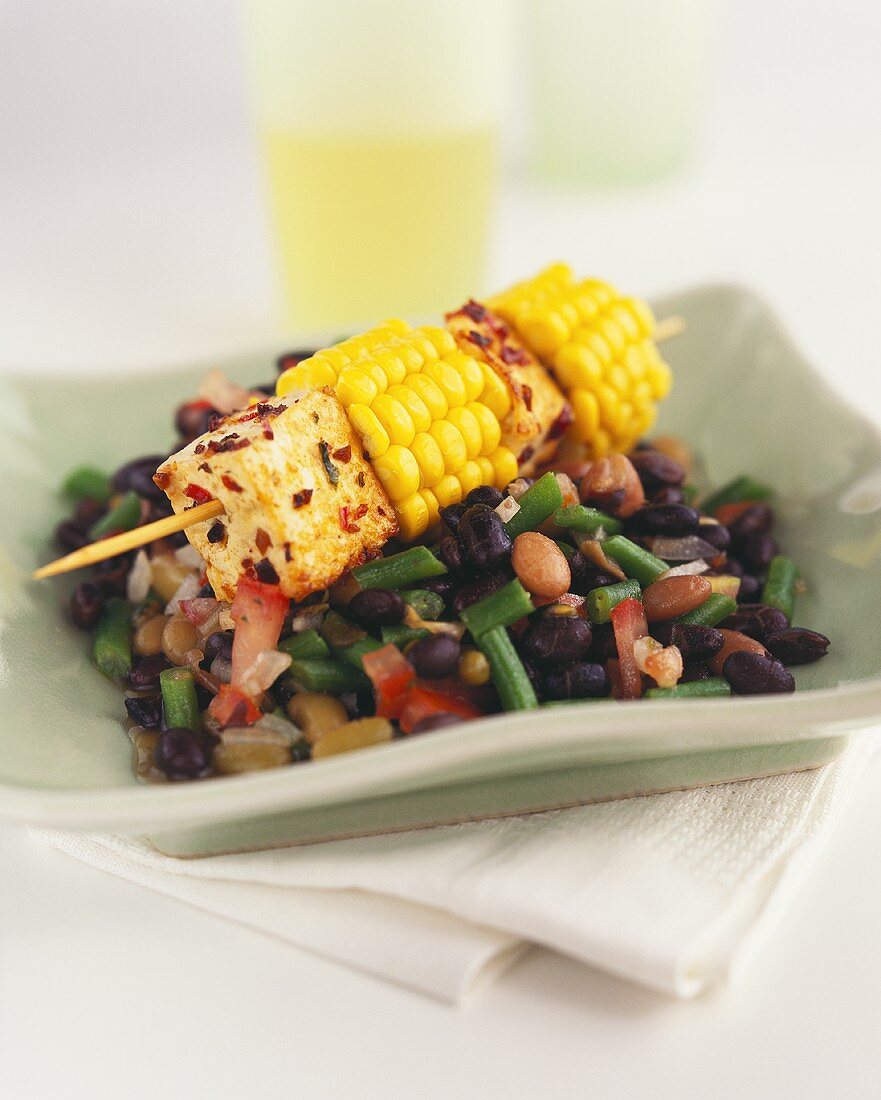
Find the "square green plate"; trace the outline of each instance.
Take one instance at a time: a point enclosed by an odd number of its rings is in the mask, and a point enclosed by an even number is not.
[[[163,850],[183,855],[290,843],[510,813],[818,766],[836,756],[853,730],[881,720],[881,566],[881,439],[876,429],[842,401],[814,374],[765,304],[743,289],[713,285],[658,302],[659,315],[683,314],[687,332],[664,349],[676,373],[673,393],[664,406],[660,429],[682,435],[702,458],[708,483],[719,484],[744,470],[776,486],[781,542],[801,566],[809,589],[798,605],[798,623],[830,634],[834,645],[825,660],[797,671],[798,693],[792,696],[646,704],[587,703],[487,719],[308,765],[190,784],[142,785],[134,777],[129,743],[121,728],[121,693],[91,667],[86,639],[68,624],[58,605],[74,581],[31,583],[27,574],[50,555],[49,534],[63,511],[56,487],[67,469],[85,461],[109,468],[170,443],[170,410],[192,390],[205,365],[172,373],[111,378],[25,378],[0,380],[0,818],[88,830],[146,831]],[[251,383],[272,375],[271,355],[256,355],[246,362],[223,364],[234,376]]]

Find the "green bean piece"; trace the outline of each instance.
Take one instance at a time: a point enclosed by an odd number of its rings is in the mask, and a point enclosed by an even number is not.
[[[635,579],[644,587],[648,586],[669,569],[669,564],[621,535],[615,535],[603,541],[603,549],[607,556],[614,559],[628,577]]]
[[[519,500],[520,509],[506,524],[507,532],[512,539],[526,531],[535,530],[562,506],[562,491],[553,472],[548,472],[532,485]]]
[[[334,651],[336,657],[359,669],[363,667],[363,656],[367,653],[375,651],[383,647],[384,643],[369,635],[365,636],[351,645]]]
[[[509,711],[531,709],[537,707],[538,703],[534,689],[505,627],[499,625],[485,632],[477,641],[478,647],[488,659],[492,678],[504,710]]]
[[[115,532],[129,530],[139,523],[141,516],[141,499],[135,491],[130,490],[123,495],[117,504],[93,524],[89,531],[90,538],[95,541]]]
[[[703,501],[701,507],[706,514],[713,515],[721,507],[726,504],[750,501],[763,501],[771,497],[772,491],[769,487],[747,475],[743,475],[734,479],[713,493]]]
[[[332,651],[337,651],[347,648],[365,637],[366,631],[334,610],[329,610],[317,631]]]
[[[331,653],[330,648],[316,629],[312,628],[292,635],[282,640],[278,645],[278,649],[294,658],[318,659],[330,657]]]
[[[796,583],[798,579],[798,569],[794,562],[789,558],[783,555],[777,555],[772,560],[769,567],[766,582],[763,588],[761,600],[763,604],[777,608],[783,612],[792,623],[796,596]]]
[[[610,621],[612,611],[619,603],[628,598],[640,599],[642,592],[638,581],[631,579],[610,585],[598,587],[590,591],[585,598],[585,604],[590,620],[594,623],[606,623]]]
[[[423,589],[402,590],[400,594],[406,603],[412,607],[421,620],[434,621],[440,618],[445,609],[445,602],[442,596],[435,592]]]
[[[185,728],[198,732],[201,728],[201,718],[193,673],[189,668],[169,668],[160,673],[160,687],[164,720],[166,728]]]
[[[289,677],[298,689],[304,691],[338,694],[370,688],[370,681],[361,669],[342,661],[331,659],[294,659],[289,668]]]
[[[730,597],[719,593],[712,593],[703,604],[692,611],[676,618],[674,622],[692,625],[715,626],[734,612],[737,607],[736,601]]]
[[[597,509],[577,504],[557,509],[554,515],[554,522],[556,526],[570,529],[581,534],[594,535],[601,530],[607,535],[619,534],[623,529],[623,525],[621,521]]]
[[[415,629],[402,624],[386,625],[381,628],[381,635],[383,644],[393,644],[403,651],[407,645],[428,635],[429,631],[422,629]]]
[[[106,474],[94,467],[84,466],[72,471],[65,480],[62,486],[62,492],[67,496],[75,500],[92,499],[105,503],[109,500],[112,494],[110,479]]]
[[[507,627],[535,610],[529,594],[518,579],[514,579],[502,588],[462,610],[461,617],[476,641],[485,633],[497,627]]]
[[[719,677],[707,678],[709,679],[692,681],[667,688],[651,688],[646,691],[646,698],[659,699],[700,698],[708,698],[728,696],[732,693],[730,686],[725,679]]]
[[[448,572],[446,567],[426,546],[416,546],[397,554],[374,559],[354,569],[353,574],[362,588],[383,588],[396,589],[411,586],[428,577],[442,575]]]
[[[131,643],[132,637],[131,606],[122,598],[111,598],[107,602],[98,624],[93,645],[93,654],[95,662],[100,671],[110,678],[119,680],[127,675],[132,665],[132,656]]]

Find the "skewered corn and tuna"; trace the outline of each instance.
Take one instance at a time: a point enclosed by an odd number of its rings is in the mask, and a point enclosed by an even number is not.
[[[574,422],[567,441],[568,450],[582,449],[587,457],[601,457],[612,451],[627,451],[654,422],[656,402],[666,396],[671,384],[671,373],[654,344],[655,320],[649,308],[640,300],[622,296],[608,284],[594,279],[576,281],[567,265],[556,263],[531,279],[514,286],[489,300],[490,308],[510,324],[522,341],[552,372],[573,406]]]

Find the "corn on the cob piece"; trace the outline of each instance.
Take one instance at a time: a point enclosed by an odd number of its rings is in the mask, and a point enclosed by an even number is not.
[[[490,372],[488,387],[509,395],[506,412],[501,420],[502,442],[516,454],[521,475],[529,475],[539,466],[553,458],[561,436],[572,421],[571,407],[551,375],[502,320],[480,303],[470,300],[460,310],[446,315],[447,325],[460,347],[479,358]],[[498,411],[506,407],[503,401]]]
[[[503,486],[518,475],[518,462],[513,450],[503,443],[500,422],[512,402],[508,388],[497,389],[498,378],[473,356],[460,349],[451,333],[436,326],[411,327],[395,319],[325,350],[285,371],[278,380],[278,395],[328,385],[341,401],[372,465],[395,510],[402,540],[411,542],[439,524],[438,508],[458,502],[480,483]]]
[[[613,450],[627,451],[654,422],[657,402],[667,395],[672,377],[653,340],[655,321],[650,309],[640,300],[621,296],[614,288],[598,280],[575,281],[567,265],[554,264],[529,281],[519,283],[489,300],[489,307],[511,325],[523,342],[553,373],[571,403],[574,417],[567,439],[590,457],[599,457]]]

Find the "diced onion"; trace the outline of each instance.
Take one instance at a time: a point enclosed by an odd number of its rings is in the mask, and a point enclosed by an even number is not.
[[[653,554],[663,560],[685,562],[705,558],[713,558],[717,556],[719,551],[709,543],[695,535],[691,535],[680,538],[672,538],[664,536],[655,537],[652,541],[650,549]]]
[[[255,698],[268,689],[290,666],[292,659],[290,655],[274,649],[266,649],[261,651],[251,665],[245,671],[237,686],[243,694]]]
[[[710,567],[708,563],[703,559],[699,559],[694,561],[684,563],[669,569],[658,577],[658,581],[664,579],[675,576],[699,575],[707,571]]]
[[[166,614],[176,614],[180,609],[180,604],[182,600],[188,600],[197,597],[201,587],[198,577],[194,574],[189,574],[183,580],[169,602],[166,607]]]
[[[502,521],[506,523],[515,515],[520,511],[520,505],[512,496],[507,495],[494,510],[498,514]]]
[[[152,568],[149,558],[144,550],[140,549],[136,555],[131,569],[127,578],[126,593],[128,601],[136,604],[142,602],[148,595],[152,582]]]
[[[196,571],[201,571],[204,567],[204,561],[202,557],[195,548],[189,542],[174,551],[175,559],[182,565]]]

